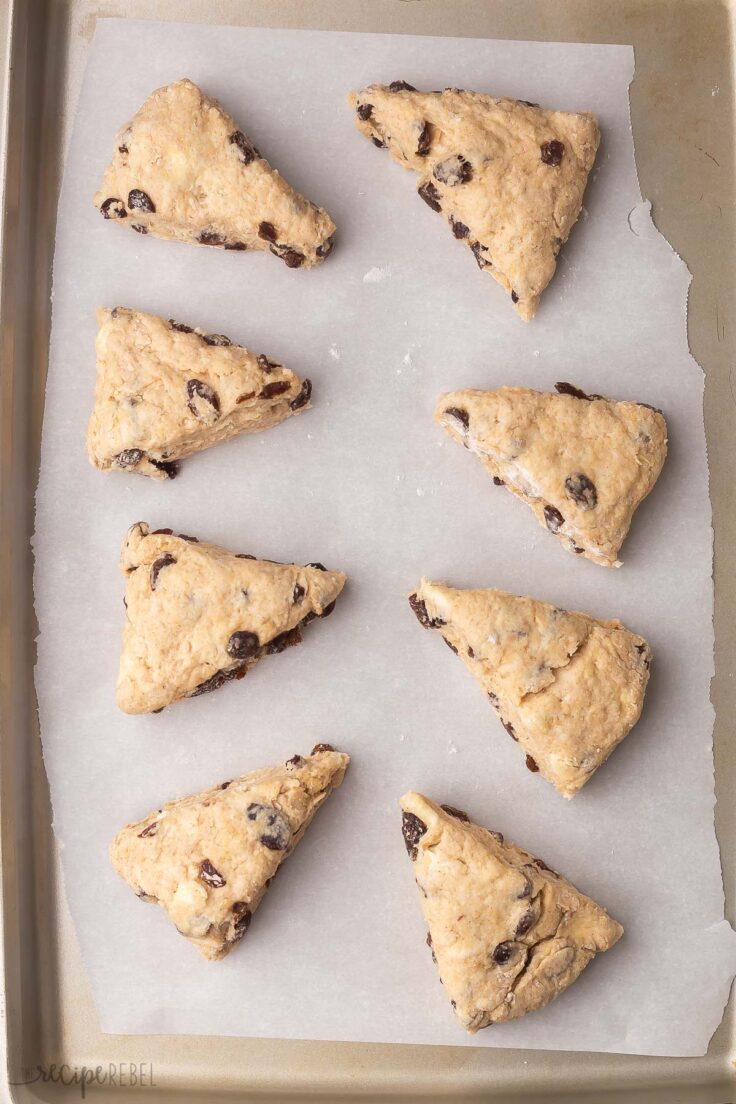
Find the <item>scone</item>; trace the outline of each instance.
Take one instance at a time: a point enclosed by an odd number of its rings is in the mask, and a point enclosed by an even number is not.
[[[655,486],[667,453],[667,427],[662,412],[642,403],[611,400],[597,395],[588,395],[568,383],[557,383],[557,393],[539,392],[528,388],[503,387],[495,391],[465,390],[443,394],[437,403],[435,418],[451,436],[477,455],[498,485],[503,485],[532,508],[540,524],[554,534],[567,550],[607,567],[619,567],[618,553],[628,532],[637,507]]]
[[[652,654],[647,642],[615,620],[601,621],[579,612],[569,612],[544,602],[491,589],[462,590],[425,580],[408,601],[423,627],[439,630],[449,647],[463,660],[486,694],[507,731],[526,754],[526,766],[552,783],[563,797],[572,798],[635,725],[642,711]]]
[[[424,916],[429,928],[427,940],[444,986],[459,1021],[470,1034],[495,1023],[519,1018],[548,1004],[569,986],[596,955],[611,948],[622,937],[623,929],[606,911],[535,857],[503,839],[502,835],[471,822],[466,814],[447,805],[439,806],[419,793],[409,792],[401,800],[404,840],[413,865]]]
[[[335,227],[328,213],[296,192],[262,156],[223,108],[186,78],[154,91],[130,122],[124,125],[116,138],[114,154],[93,202],[105,218],[115,220],[142,234],[230,250],[269,250],[291,268],[316,266],[331,252]]]
[[[121,569],[127,579],[125,598],[126,614],[117,687],[117,704],[128,714],[157,712],[177,700],[215,690],[229,680],[242,678],[263,656],[276,654],[302,641],[301,628],[313,619],[329,616],[347,578],[316,563],[305,566],[278,563],[228,551],[165,528],[150,532],[147,523],[137,523],[129,529],[122,548]]]
[[[385,146],[398,163],[421,174],[417,193],[434,211],[444,214],[456,239],[468,245],[481,269],[489,273],[511,297],[519,314],[527,321],[535,314],[541,293],[553,277],[559,253],[579,215],[587,180],[595,159],[599,141],[598,123],[592,114],[549,111],[529,103],[450,88],[440,92],[422,92],[399,80],[387,86],[373,85],[350,96],[358,128],[379,147]]]
[[[87,450],[91,463],[101,471],[124,470],[162,479],[175,477],[180,459],[242,433],[261,431],[308,407],[313,385],[264,354],[257,355],[224,336],[126,308],[98,309],[96,401],[87,431]]]
[[[341,782],[350,759],[327,744],[318,744],[307,758],[297,754],[284,765],[257,770],[194,795],[170,802],[141,820],[122,829],[109,848],[112,866],[143,900],[159,904],[179,931],[210,961],[225,957],[247,932],[254,913],[284,859],[295,849],[318,808]]]

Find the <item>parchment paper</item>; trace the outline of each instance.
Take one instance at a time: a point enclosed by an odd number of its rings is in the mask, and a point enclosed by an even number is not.
[[[726,922],[713,816],[711,527],[702,407],[703,378],[685,343],[688,270],[654,229],[636,178],[627,91],[635,67],[631,48],[241,29],[104,20],[92,45],[59,206],[52,337],[35,544],[37,606],[41,629],[37,678],[44,750],[69,899],[104,1030],[123,1033],[174,1032],[691,1055],[703,1053],[722,1012],[736,963],[736,938]],[[399,77],[425,89],[457,85],[599,114],[604,140],[580,219],[535,321],[524,325],[504,295],[415,194],[416,180],[358,135],[343,97],[352,88]],[[425,927],[401,836],[397,798],[410,787],[455,805],[539,855],[603,904],[627,929],[621,944],[595,962],[563,997],[542,1012],[470,1038],[455,1023],[424,942]],[[435,636],[421,631],[403,598],[423,574],[459,585],[492,585],[605,617],[617,616],[651,641],[656,659],[642,721],[571,805],[530,772],[470,676]],[[330,621],[310,627],[303,646],[263,662],[245,681],[147,717],[124,717],[113,702],[124,594],[116,559],[127,526],[140,518],[275,560],[323,561],[348,572],[350,582]],[[289,181],[329,210],[340,228],[336,253],[317,271],[291,271],[269,257],[194,248],[140,237],[103,221],[90,204],[119,127],[156,87],[187,75],[219,98]],[[556,380],[665,408],[672,447],[660,482],[637,516],[618,572],[567,555],[512,496],[494,487],[476,460],[448,440],[430,418],[437,394],[446,389],[516,384],[551,389]],[[204,963],[157,908],[141,903],[107,865],[107,843],[121,825],[168,800],[309,748],[322,739],[352,754],[352,768],[274,884],[243,945],[222,964]],[[91,469],[83,439],[93,397],[95,307],[117,303],[175,317],[267,352],[315,380],[314,410],[258,437],[242,438],[191,459],[171,485]]]

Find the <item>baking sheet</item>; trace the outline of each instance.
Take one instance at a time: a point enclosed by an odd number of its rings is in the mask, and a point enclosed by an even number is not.
[[[734,963],[734,935],[725,923],[712,813],[710,520],[701,409],[703,380],[684,343],[688,272],[653,229],[636,184],[626,98],[634,61],[628,48],[238,30],[104,21],[94,41],[62,193],[55,273],[54,320],[38,522],[39,698],[57,833],[63,841],[67,890],[106,1031],[189,1032],[700,1054],[723,1008]],[[356,134],[342,97],[349,88],[400,76],[423,88],[458,84],[600,114],[605,138],[586,208],[536,320],[526,327],[416,197],[411,178]],[[603,903],[628,929],[624,942],[593,965],[563,998],[535,1017],[468,1039],[453,1022],[423,942],[424,928],[398,830],[397,797],[409,786],[454,803],[539,854]],[[598,776],[570,806],[529,774],[463,667],[413,621],[401,597],[424,573],[462,585],[497,585],[622,620],[650,638],[657,656],[645,718]],[[260,666],[244,683],[145,719],[117,715],[113,698],[123,591],[115,560],[124,529],[138,517],[273,558],[319,559],[348,571],[352,582],[329,623],[313,627],[304,646]],[[185,74],[219,97],[287,178],[330,211],[341,229],[340,247],[321,270],[294,274],[264,259],[140,240],[102,222],[88,203],[120,125],[155,87]],[[665,407],[673,445],[662,480],[637,519],[617,574],[571,559],[431,423],[431,409],[441,389],[516,383],[548,388],[558,379]],[[158,911],[141,905],[106,867],[106,844],[120,824],[172,797],[311,746],[328,738],[354,755],[353,769],[269,894],[243,947],[220,965],[202,963]],[[236,441],[186,462],[179,480],[164,487],[88,469],[82,442],[93,386],[94,307],[103,303],[136,306],[197,323],[274,354],[315,380],[315,410],[259,438]]]

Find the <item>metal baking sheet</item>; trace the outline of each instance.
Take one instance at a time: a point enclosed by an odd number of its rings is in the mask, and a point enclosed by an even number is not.
[[[288,1091],[340,1098],[362,1089],[373,1097],[497,1099],[565,1099],[655,1100],[732,1101],[733,1008],[729,1009],[706,1058],[673,1060],[534,1052],[323,1044],[233,1039],[120,1038],[100,1035],[59,888],[32,697],[33,623],[28,549],[47,347],[49,274],[59,173],[87,45],[98,13],[228,23],[581,41],[633,42],[638,72],[632,90],[632,114],[643,194],[654,202],[655,220],[694,273],[690,304],[690,346],[707,373],[706,402],[716,539],[716,677],[715,681],[717,794],[732,793],[736,766],[727,731],[735,700],[728,669],[734,642],[733,552],[736,523],[733,508],[734,400],[729,377],[733,283],[730,136],[733,132],[732,11],[716,3],[638,3],[571,5],[454,2],[435,0],[375,0],[371,6],[343,2],[177,3],[45,3],[31,1],[0,13],[13,23],[6,73],[8,111],[2,303],[2,538],[0,580],[4,625],[0,643],[4,728],[2,751],[2,817],[5,962],[10,1081],[33,1080],[36,1066],[147,1063],[161,1100],[176,1089],[188,1090],[190,1100],[211,1099],[218,1090],[280,1098]],[[729,918],[733,919],[733,803],[720,800],[716,821],[723,850]],[[6,1091],[10,1099],[60,1098],[61,1086],[36,1083]],[[122,1090],[109,1085],[100,1089],[100,1100]]]

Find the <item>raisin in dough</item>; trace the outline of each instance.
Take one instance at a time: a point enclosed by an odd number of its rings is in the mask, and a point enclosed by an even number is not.
[[[224,337],[133,310],[119,308],[98,310],[96,403],[88,426],[87,449],[91,463],[101,471],[126,470],[161,479],[175,477],[179,460],[241,433],[264,430],[309,406],[312,384],[263,354],[257,355]]]
[[[124,712],[132,714],[155,712],[180,699],[217,689],[230,679],[241,678],[264,656],[275,654],[302,641],[301,628],[314,618],[329,616],[344,585],[346,576],[317,564],[303,566],[259,560],[162,529],[151,533],[146,523],[133,524],[122,545],[121,568],[127,579],[125,599],[126,613],[117,689],[117,703]]]
[[[540,295],[554,275],[558,254],[580,213],[584,191],[597,151],[600,136],[596,119],[592,114],[548,111],[531,104],[457,89],[423,93],[400,81],[387,86],[373,85],[350,96],[359,129],[379,146],[386,146],[397,163],[420,174],[418,193],[432,209],[445,215],[455,236],[471,249],[480,268],[490,274],[511,296],[519,314],[527,321],[535,315]]]
[[[619,567],[618,553],[630,527],[635,510],[654,487],[667,454],[667,426],[661,412],[643,404],[588,395],[569,384],[558,384],[559,394],[505,386],[496,391],[464,390],[441,395],[434,416],[450,435],[477,455],[492,476],[531,507],[540,523],[558,537],[566,549],[607,567]]]
[[[510,735],[526,753],[528,769],[540,772],[565,798],[572,798],[634,726],[641,714],[652,655],[648,643],[615,620],[601,622],[583,613],[564,611],[547,603],[490,589],[461,590],[425,580],[408,601],[423,627],[438,630],[481,685]]]
[[[189,80],[181,80],[153,92],[131,121],[117,135],[113,157],[93,202],[105,218],[117,220],[137,231],[161,238],[235,250],[269,250],[292,268],[311,267],[321,262],[331,251],[335,226],[328,214],[295,191],[267,162],[224,109]]]
[[[466,814],[447,805],[439,806],[419,793],[409,792],[401,800],[404,838],[420,891],[422,909],[429,928],[428,940],[443,983],[460,1022],[470,1034],[495,1023],[519,1018],[546,1005],[571,985],[596,954],[610,949],[621,937],[624,929],[602,908],[531,854],[504,840],[502,835],[470,822]]]
[[[342,781],[350,757],[320,743],[307,758],[297,754],[285,764],[255,771],[197,794],[167,803],[163,808],[122,829],[109,848],[112,866],[143,900],[158,903],[178,929],[209,961],[225,957],[247,932],[253,914],[284,859],[294,850],[318,808]]]

